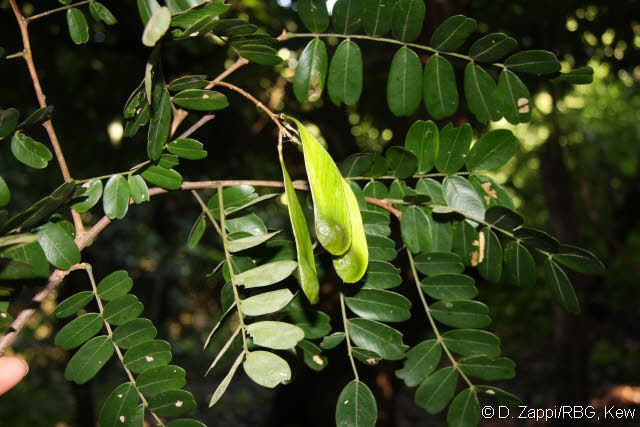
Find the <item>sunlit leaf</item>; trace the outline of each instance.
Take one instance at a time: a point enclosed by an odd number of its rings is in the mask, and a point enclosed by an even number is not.
[[[369,260],[369,255],[367,241],[360,211],[356,198],[348,182],[344,180],[342,182],[344,194],[346,198],[349,214],[349,219],[351,230],[351,244],[348,250],[344,254],[333,259],[333,264],[337,274],[345,283],[354,283],[358,281],[362,278],[366,271]]]

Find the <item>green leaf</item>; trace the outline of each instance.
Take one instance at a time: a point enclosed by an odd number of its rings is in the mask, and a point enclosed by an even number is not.
[[[277,262],[268,263],[258,267],[243,272],[235,276],[237,286],[238,285],[243,285],[247,288],[250,288],[266,286],[279,282],[287,278],[296,268],[298,264],[294,261],[275,261]]]
[[[431,276],[442,274],[456,274],[464,272],[465,267],[459,256],[453,253],[443,252],[432,252],[430,253],[420,253],[415,259],[415,263],[417,270],[426,275]]]
[[[258,44],[244,44],[236,50],[241,57],[245,58],[254,63],[267,66],[273,66],[279,64],[283,61],[277,54],[276,50],[270,47]]]
[[[370,260],[379,261],[391,261],[397,257],[397,253],[395,249],[395,242],[392,240],[386,237],[374,235],[367,235],[366,237]]]
[[[174,365],[165,365],[150,369],[140,374],[136,380],[136,384],[139,391],[146,397],[151,398],[161,393],[171,390],[181,389],[186,384],[185,373],[184,369]]]
[[[68,381],[72,381],[78,384],[84,384],[94,377],[112,356],[114,351],[114,347],[108,336],[102,336],[93,338],[82,346],[70,360],[66,368],[64,376]]]
[[[171,348],[170,344],[165,341],[157,340],[152,340],[136,345],[128,350],[123,359],[124,365],[131,371],[137,373],[142,373],[150,369],[168,364],[172,360]]]
[[[505,62],[506,67],[513,71],[539,75],[544,74],[552,74],[560,71],[561,65],[554,54],[550,52],[541,50],[530,50],[516,53],[510,56]]]
[[[417,163],[417,158],[411,151],[399,146],[391,146],[386,152],[385,156],[390,169],[389,174],[402,179],[410,177],[416,171]]]
[[[424,0],[399,0],[393,5],[392,26],[392,30],[394,37],[404,42],[411,42],[418,38],[422,31],[422,27],[426,12],[426,8]]]
[[[98,313],[87,313],[73,320],[60,330],[56,336],[54,341],[55,345],[67,350],[74,348],[84,343],[98,333],[102,328],[103,323],[102,319]]]
[[[515,238],[525,245],[533,248],[542,250],[547,252],[554,253],[559,250],[559,243],[555,238],[544,232],[539,230],[527,227],[520,227],[513,232]]]
[[[142,23],[146,25],[156,9],[160,7],[157,0],[137,0],[137,6]]]
[[[18,123],[19,117],[19,112],[14,108],[9,108],[6,110],[0,110],[0,140],[10,135],[16,128]]]
[[[160,7],[155,9],[145,27],[142,37],[142,42],[145,46],[152,47],[161,39],[170,27],[171,19],[171,11],[166,7]]]
[[[575,246],[563,245],[559,249],[559,253],[553,255],[554,260],[575,271],[585,274],[589,274],[600,275],[605,273],[605,268],[601,261],[594,255],[588,251]]]
[[[324,337],[320,345],[323,350],[327,350],[335,348],[343,342],[345,338],[344,332],[336,332],[332,334]]]
[[[374,261],[370,261],[364,281],[365,282],[364,287],[371,289],[387,289],[394,288],[400,285],[402,281],[400,274],[400,270],[395,267],[391,264],[387,262]]]
[[[343,179],[337,167],[329,154],[316,139],[299,121],[292,119],[297,125],[302,143],[306,168],[314,204],[315,229],[319,242],[333,255],[342,255],[350,248],[352,237],[348,201],[344,189]]]
[[[484,394],[482,395],[490,396],[497,399],[502,403],[511,407],[515,407],[522,404],[522,401],[516,396],[501,389],[495,387],[485,386],[477,386],[478,392]]]
[[[46,107],[40,108],[35,111],[26,119],[18,125],[18,129],[24,129],[32,126],[49,119],[55,107],[51,105]]]
[[[415,112],[420,104],[422,89],[422,66],[418,55],[412,50],[406,47],[402,47],[395,53],[390,68],[387,83],[387,103],[392,113],[397,117],[409,116]],[[408,0],[418,4],[424,0]],[[396,6],[401,3],[405,3],[405,0],[399,0]]]
[[[470,124],[466,123],[457,128],[450,124],[446,125],[441,131],[439,137],[439,149],[435,165],[438,171],[443,173],[450,174],[456,172],[461,169],[464,164],[471,143],[472,135],[472,130]]]
[[[208,85],[207,75],[188,75],[186,76],[180,77],[171,81],[167,88],[171,91],[178,92],[189,89],[201,89]]]
[[[158,162],[158,166],[162,167],[166,169],[171,169],[178,165],[179,163],[179,157],[172,154],[162,154]]]
[[[422,286],[425,292],[431,297],[435,299],[442,300],[471,299],[475,297],[478,292],[474,285],[476,284],[471,277],[459,274],[441,274],[428,277],[422,280]]]
[[[477,61],[480,62],[492,62],[502,58],[511,52],[516,48],[517,44],[516,40],[502,33],[491,33],[476,41],[471,47],[468,54]]]
[[[328,361],[327,357],[322,354],[322,350],[312,342],[307,340],[303,340],[298,343],[298,348],[302,349],[303,353],[303,358],[306,365],[310,367],[313,371],[319,372],[328,366]]]
[[[389,213],[381,207],[373,205],[367,205],[366,208],[369,212],[363,213],[363,220],[365,225],[372,224],[388,226]],[[364,196],[379,199],[385,199],[388,195],[388,189],[382,182],[373,180],[367,183],[363,191]],[[375,221],[367,220],[367,215],[368,215],[377,220]],[[388,165],[385,159],[384,163],[387,169],[384,171],[388,170]],[[379,233],[371,233],[367,231],[367,234],[381,234]],[[391,234],[389,233],[385,234],[386,235]]]
[[[591,84],[593,81],[593,76],[594,72],[593,67],[587,66],[572,70],[567,73],[562,73],[558,76],[552,79],[551,78],[551,82],[558,83],[568,83],[576,85],[587,84]]]
[[[427,252],[431,251],[432,239],[430,228],[430,220],[426,213],[422,209],[415,206],[409,206],[402,215],[400,222],[400,228],[403,242],[412,253],[416,254],[420,252]]]
[[[320,99],[324,87],[327,71],[327,67],[328,61],[326,48],[324,42],[319,39],[313,39],[305,48],[301,54],[296,69],[293,84],[293,89],[296,99],[301,103],[314,102]]]
[[[467,169],[471,171],[490,170],[494,170],[499,168],[505,164],[515,153],[518,143],[517,139],[510,130],[504,129],[497,129],[488,132],[481,136],[470,151],[466,161]]]
[[[171,390],[158,394],[149,400],[148,410],[162,417],[172,417],[190,412],[198,406],[189,392],[182,390]]]
[[[11,280],[27,278],[49,278],[49,265],[44,252],[39,244],[35,243],[10,248],[0,252],[0,258],[4,258],[5,262],[0,272],[0,279],[5,280]]]
[[[468,426],[477,426],[480,420],[480,405],[476,394],[475,389],[469,388],[461,392],[455,397],[450,406],[447,415],[447,422],[449,426],[455,426],[459,427]]]
[[[118,298],[126,294],[131,290],[133,282],[129,276],[127,271],[123,270],[118,270],[108,275],[100,281],[97,287],[98,296],[103,300],[108,301]]]
[[[226,375],[215,390],[209,403],[209,407],[214,406],[220,399],[223,395],[234,376],[240,364],[244,358],[244,352],[241,352],[238,356]],[[186,423],[184,427],[189,427]],[[168,427],[172,422],[166,425]]]
[[[178,157],[190,160],[198,160],[207,157],[207,152],[203,150],[203,144],[193,139],[187,138],[181,138],[168,143],[168,151],[173,154],[177,155]]]
[[[343,177],[353,177],[364,176],[372,168],[374,156],[368,153],[357,153],[348,157],[341,162],[339,166],[339,169]]]
[[[477,26],[476,20],[460,15],[456,15],[449,18],[436,28],[431,40],[431,45],[436,49],[440,51],[454,51],[458,49],[475,30]]]
[[[70,316],[74,314],[87,305],[93,298],[93,293],[90,291],[83,291],[69,297],[63,301],[57,306],[55,310],[55,314],[57,318],[65,318]]]
[[[150,341],[156,337],[157,331],[150,320],[142,318],[143,319],[135,319],[121,325],[114,330],[112,338],[114,343],[121,348],[127,349],[146,342]]]
[[[103,206],[106,216],[110,219],[121,219],[126,215],[129,205],[130,189],[126,179],[121,175],[114,175],[108,180],[104,189]]]
[[[76,8],[71,8],[67,10],[67,22],[69,31],[72,41],[76,44],[81,44],[86,43],[89,39],[89,28],[85,17],[83,13],[80,9]]]
[[[521,226],[525,220],[515,211],[509,208],[501,206],[494,206],[486,210],[485,217],[485,222],[497,228],[508,230],[513,230]]]
[[[469,181],[477,192],[482,198],[484,206],[488,208],[498,206],[505,207],[509,209],[515,209],[513,200],[505,188],[486,175],[469,175]],[[485,215],[485,221],[486,219],[486,213]]]
[[[369,366],[374,366],[378,364],[382,360],[380,355],[375,352],[363,348],[357,347],[352,347],[352,355],[358,360],[362,363]]]
[[[402,342],[402,334],[396,330],[384,324],[372,320],[355,318],[348,321],[349,335],[353,342],[358,346],[377,353],[384,359],[389,360],[399,360],[403,358],[407,347]]]
[[[253,351],[248,354],[243,364],[245,372],[254,382],[265,387],[272,388],[281,383],[288,382],[291,378],[291,371],[289,366],[285,360],[275,354],[264,351]]]
[[[204,214],[200,214],[194,223],[190,231],[188,238],[188,247],[193,250],[197,245],[203,236],[207,226],[207,222],[205,218]]]
[[[216,91],[199,89],[187,89],[176,94],[173,98],[174,104],[187,109],[199,111],[212,111],[224,109],[230,105],[226,96]]]
[[[169,92],[165,89],[159,89],[161,92],[157,106],[154,102],[153,110],[149,125],[147,141],[147,154],[151,160],[158,160],[162,153],[165,143],[169,136],[172,116],[171,107],[171,101]]]
[[[299,16],[306,28],[310,31],[316,33],[324,32],[329,27],[329,17],[325,0],[299,0],[297,4]]]
[[[287,289],[279,289],[281,290],[272,291],[256,295],[240,301],[240,311],[249,316],[258,316],[276,312],[283,308],[290,302],[294,295]]]
[[[330,316],[320,311],[312,311],[310,312],[305,312],[305,316],[301,319],[295,319],[295,324],[303,329],[306,339],[316,339],[324,337],[331,331]]]
[[[358,31],[361,25],[361,20],[363,12],[363,0],[337,0],[334,5],[332,11],[332,23],[337,33],[347,34],[351,34]]]
[[[131,197],[136,204],[142,203],[148,201],[150,197],[149,194],[148,188],[144,180],[140,175],[136,175],[130,174],[127,179],[127,182],[131,193]]]
[[[493,358],[500,356],[500,341],[498,337],[486,331],[471,329],[455,329],[447,332],[442,336],[445,344],[452,351],[464,356],[472,356],[481,355]]]
[[[125,425],[131,425],[132,420],[136,412],[139,401],[139,396],[137,390],[131,383],[127,382],[118,386],[108,397],[103,406],[99,416],[99,422],[101,427],[115,427]]]
[[[363,64],[361,51],[357,44],[349,40],[344,40],[337,48],[332,59],[329,67],[328,82],[328,93],[331,100],[334,104],[339,105],[343,103],[350,106],[355,105],[359,99],[362,92],[363,80]]]
[[[442,348],[440,344],[437,340],[433,339],[419,343],[408,351],[402,369],[396,370],[396,376],[404,381],[407,387],[414,387],[419,384],[438,367],[441,359],[442,352]]]
[[[73,239],[59,226],[53,223],[48,223],[41,226],[38,233],[40,237],[38,241],[48,261],[57,268],[63,270],[68,270],[71,266],[80,262],[80,252]]]
[[[285,188],[288,211],[295,241],[298,264],[297,278],[304,293],[308,300],[314,305],[318,300],[319,286],[311,241],[308,229],[304,215],[284,163],[281,160],[281,164]]]
[[[141,175],[146,182],[147,182],[168,190],[174,190],[179,189],[182,183],[182,176],[176,171],[172,169],[168,169],[155,165],[151,165],[142,172]]]
[[[361,215],[357,200],[348,182],[343,179],[342,182],[344,194],[346,198],[349,214],[349,219],[351,230],[351,244],[348,250],[342,255],[333,259],[333,265],[339,277],[346,283],[356,283],[363,277],[366,271],[369,260],[369,252]]]
[[[535,264],[533,258],[527,249],[517,241],[512,241],[507,244],[504,250],[504,271],[507,282],[517,286],[529,287],[535,285],[536,281],[536,273]]]
[[[441,412],[447,405],[454,395],[459,375],[457,371],[452,367],[445,367],[428,376],[420,385],[417,389],[414,400],[417,406],[421,407],[431,414],[435,414]]]
[[[336,406],[335,420],[337,427],[375,427],[377,420],[377,407],[375,399],[369,388],[363,383],[357,380],[353,380],[340,392]]]
[[[482,303],[475,301],[461,300],[457,301],[453,300],[451,301],[440,301],[432,304],[430,309],[433,316],[437,321],[447,326],[458,328],[483,328],[487,326],[492,322],[488,315],[489,311],[488,307]]]
[[[98,179],[94,179],[82,185],[82,187],[87,189],[87,198],[79,202],[74,203],[72,206],[76,211],[81,213],[87,211],[93,207],[100,199],[102,195],[103,191],[103,186],[102,182]]]
[[[351,296],[345,298],[346,305],[356,314],[363,318],[385,322],[400,322],[410,319],[410,314],[411,302],[403,296],[394,292],[384,290],[372,289],[360,289],[358,292]]]
[[[41,143],[34,140],[21,132],[16,132],[12,138],[11,143],[11,151],[15,158],[22,163],[35,169],[41,169],[45,168],[50,160],[52,160],[53,156],[49,149]]]
[[[549,257],[544,260],[544,266],[545,280],[548,288],[554,301],[561,305],[566,310],[571,313],[576,314],[580,313],[580,307],[574,290],[569,279],[566,274],[559,265],[555,262],[553,258]]]
[[[502,116],[499,107],[496,84],[490,75],[481,67],[470,62],[465,69],[464,80],[464,87],[467,103],[470,111],[476,116],[477,120],[483,123],[490,121],[498,121]]]
[[[416,156],[418,161],[417,166],[417,172],[421,174],[429,172],[433,167],[437,158],[439,149],[439,134],[437,126],[431,121],[426,121],[418,120],[412,125],[405,138],[405,148],[412,152]]]
[[[364,11],[362,17],[362,23],[367,34],[374,37],[379,37],[384,35],[391,30],[392,22],[393,8],[395,1],[393,0],[363,0],[364,4]]]
[[[262,321],[247,325],[247,331],[251,336],[254,343],[260,346],[278,350],[285,350],[295,347],[304,337],[304,331],[298,326],[283,322],[275,321]]]
[[[502,275],[502,248],[499,240],[495,233],[490,228],[486,227],[480,232],[484,234],[484,256],[481,262],[479,262],[477,266],[480,276],[489,281],[494,283],[498,283]],[[480,244],[482,244],[483,239],[480,239]]]
[[[444,205],[446,203],[443,196],[441,184],[437,181],[431,178],[421,178],[416,185],[416,191],[421,194],[424,194],[430,197],[431,201],[435,203]]]
[[[89,9],[92,16],[96,21],[102,21],[108,25],[113,25],[118,22],[114,15],[111,13],[107,7],[97,1],[92,1],[89,5]]]
[[[424,102],[428,112],[435,119],[442,119],[453,115],[458,109],[458,93],[454,71],[452,66],[448,60],[437,54],[432,56],[427,62],[424,70],[423,79],[423,92]]]
[[[497,90],[498,103],[501,111],[506,119],[513,124],[525,123],[530,121],[531,117],[532,100],[528,89],[524,83],[511,71],[504,69],[500,75]]]
[[[120,325],[130,321],[138,317],[142,312],[144,308],[135,295],[128,294],[117,298],[105,305],[103,315],[105,321],[113,325]]]
[[[228,246],[228,250],[233,253],[248,249],[259,245],[270,239],[272,237],[279,233],[279,231],[275,231],[264,235],[252,236],[240,238],[233,240],[227,242]]]
[[[480,220],[484,219],[485,209],[482,201],[471,184],[467,180],[460,176],[456,175],[451,175],[444,178],[442,185],[444,196],[448,206],[462,213],[466,216]]]
[[[458,362],[461,369],[465,374],[488,381],[495,381],[511,379],[515,377],[515,363],[511,360],[507,358],[490,359],[485,356],[474,356],[463,359]]]

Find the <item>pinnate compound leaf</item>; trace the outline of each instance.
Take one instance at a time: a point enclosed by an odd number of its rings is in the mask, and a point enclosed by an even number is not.
[[[104,403],[99,416],[100,427],[111,427],[135,425],[131,423],[138,407],[139,397],[137,390],[131,383],[127,382],[116,387]]]
[[[17,160],[26,165],[35,169],[42,169],[46,167],[53,156],[49,149],[41,143],[34,140],[21,132],[16,132],[13,136],[11,142],[11,152]]]
[[[102,329],[103,323],[102,319],[98,313],[87,313],[75,319],[63,327],[57,334],[54,341],[55,345],[65,350],[68,350],[76,347],[82,344],[94,336]]]
[[[365,319],[356,318],[348,320],[349,335],[353,342],[358,346],[376,353],[386,360],[399,360],[403,358],[407,347],[402,343],[402,334],[396,330],[382,323],[376,321]]]
[[[134,319],[117,327],[113,332],[112,338],[114,343],[121,348],[127,349],[146,342],[150,341],[156,337],[157,331],[150,320],[142,318],[143,319]]]
[[[247,325],[247,331],[251,336],[254,343],[260,346],[278,350],[285,350],[295,347],[304,337],[304,331],[298,326],[283,322],[277,321],[262,321]]]
[[[130,188],[126,179],[121,175],[113,175],[107,182],[104,189],[103,200],[103,206],[106,216],[110,219],[122,219],[126,214],[129,207]]]
[[[474,145],[469,153],[466,162],[466,166],[469,171],[494,170],[504,165],[515,153],[518,143],[517,139],[510,130],[504,129],[496,129],[488,132],[482,135]]]
[[[142,312],[144,307],[143,306],[135,295],[128,294],[119,297],[111,301],[104,306],[103,316],[105,321],[113,325],[120,325],[130,321],[138,317]]]
[[[402,47],[394,55],[389,71],[387,83],[387,103],[392,113],[397,117],[409,116],[414,113],[420,104],[422,92],[422,66],[419,58],[414,51],[406,47]],[[424,0],[408,0],[418,3]],[[405,0],[400,0],[396,5],[403,2]]]
[[[67,23],[69,31],[72,41],[76,44],[81,44],[86,43],[89,39],[89,29],[88,24],[85,17],[83,13],[80,9],[76,8],[71,8],[67,10]]]
[[[338,427],[375,427],[377,419],[377,406],[373,394],[365,384],[357,380],[353,380],[340,392],[336,406],[335,420]]]
[[[171,348],[170,344],[165,341],[159,340],[152,340],[136,345],[128,350],[123,359],[124,365],[133,372],[140,374],[150,369],[160,366],[166,365],[172,360]]]
[[[497,93],[497,87],[492,77],[481,67],[470,62],[465,69],[464,80],[464,85],[465,95],[469,109],[476,117],[479,122],[484,123],[491,121],[498,121],[502,116],[499,107]]]
[[[323,41],[319,39],[314,39],[306,46],[301,55],[297,65],[293,83],[293,89],[296,99],[301,103],[314,102],[319,100],[323,92],[327,72],[328,60],[326,47]]]
[[[69,362],[65,371],[65,379],[72,381],[78,384],[83,384],[87,382],[96,375],[99,371],[113,355],[114,349],[113,345],[109,337],[103,335],[93,338],[82,346],[74,355]]]
[[[348,40],[343,40],[336,50],[329,66],[328,83],[328,93],[331,100],[334,104],[339,105],[343,103],[350,106],[355,105],[359,99],[362,92],[363,80],[363,67],[362,56],[359,46],[352,41]]]
[[[424,0],[399,0],[393,5],[392,20],[392,31],[395,38],[405,42],[410,42],[418,38],[422,31],[422,27],[426,12],[426,8]]]
[[[470,125],[466,123],[457,128],[450,124],[446,125],[441,131],[439,137],[439,148],[435,165],[439,172],[450,174],[458,171],[465,164],[465,160],[471,143],[472,135],[472,130]]]
[[[419,384],[439,366],[442,354],[442,347],[435,339],[424,341],[411,348],[406,354],[406,358],[401,369],[396,370],[396,376],[403,380],[408,387],[414,387]]]
[[[442,51],[454,51],[458,49],[475,30],[477,26],[476,20],[460,15],[455,15],[444,21],[440,26],[436,28],[431,40],[431,45],[436,49]]]
[[[445,367],[428,376],[420,385],[417,389],[414,400],[417,406],[421,407],[431,414],[435,414],[442,411],[453,397],[459,376],[458,372],[452,367]]]
[[[450,62],[442,56],[435,54],[427,62],[424,70],[423,79],[423,92],[424,102],[428,112],[435,119],[442,119],[453,115],[458,109],[459,98],[454,70]]]
[[[289,366],[285,360],[273,353],[265,351],[253,351],[248,354],[243,364],[245,372],[254,382],[265,387],[272,388],[291,379],[291,371]]]
[[[87,305],[93,298],[93,293],[90,291],[83,291],[69,297],[60,303],[56,308],[54,312],[57,318],[65,318],[70,316],[76,313],[81,309]]]
[[[493,358],[500,356],[500,339],[492,333],[485,331],[473,329],[457,329],[446,332],[443,336],[444,343],[452,351],[464,356],[472,356],[481,355]]]
[[[504,261],[504,271],[506,279],[509,283],[518,286],[529,287],[535,285],[536,281],[536,272],[534,260],[530,253],[523,245],[516,241],[512,241],[507,244],[505,248],[503,257]]]
[[[504,62],[508,69],[518,72],[541,75],[542,74],[552,74],[560,71],[561,65],[554,54],[550,52],[541,50],[530,50],[516,53],[511,56]]]
[[[479,62],[491,62],[502,58],[511,52],[516,48],[517,44],[516,40],[502,33],[491,33],[476,41],[471,47],[469,51],[469,55]]]
[[[161,39],[170,27],[171,19],[171,11],[166,7],[160,7],[155,9],[145,27],[142,37],[142,42],[145,46],[152,47]]]
[[[176,94],[173,98],[174,104],[187,109],[199,111],[214,111],[226,108],[229,104],[227,97],[221,93],[216,91],[200,89],[187,89]]]
[[[447,413],[447,422],[449,426],[463,427],[470,426],[477,426],[480,421],[480,407],[477,395],[474,389],[469,388],[461,392],[453,399]]]
[[[182,183],[182,176],[176,171],[172,169],[168,169],[155,165],[151,165],[141,173],[142,178],[149,183],[168,190],[174,190],[179,189]]]
[[[160,393],[171,390],[180,389],[186,384],[185,371],[180,367],[173,365],[165,365],[150,369],[139,375],[136,381],[137,388],[146,397],[151,398]]]
[[[337,274],[346,283],[356,283],[363,277],[367,269],[369,258],[368,246],[358,202],[348,182],[343,179],[342,182],[344,194],[346,198],[349,214],[349,219],[352,237],[350,247],[344,254],[339,256],[332,261]]]
[[[170,417],[184,414],[192,411],[197,406],[192,394],[184,390],[168,390],[170,391],[162,392],[149,400],[148,410],[159,416],[166,417]]]
[[[80,262],[80,252],[74,241],[59,225],[52,223],[46,223],[40,227],[38,232],[39,236],[38,244],[39,243],[48,261],[57,268],[63,270],[68,270],[72,266]]]
[[[297,4],[299,16],[305,26],[309,31],[318,33],[323,32],[329,27],[329,17],[325,0],[299,0]]]
[[[605,268],[601,261],[589,251],[574,246],[566,245],[561,245],[557,254],[552,255],[554,260],[575,271],[585,274],[592,274],[597,275],[604,274]]]
[[[241,312],[249,316],[258,316],[276,312],[283,308],[290,302],[294,295],[287,289],[282,289],[255,295],[241,301],[240,304],[240,308]]]
[[[306,168],[314,204],[315,228],[319,242],[332,254],[337,256],[345,253],[351,244],[352,236],[348,201],[344,190],[343,179],[337,167],[329,154],[316,139],[299,121],[293,119],[297,126],[302,143]]]
[[[495,381],[511,379],[515,377],[515,364],[512,360],[505,358],[491,359],[485,356],[472,356],[459,361],[459,366],[465,374],[488,381]]]
[[[561,267],[555,262],[553,258],[550,257],[544,260],[544,266],[545,280],[548,288],[554,301],[561,305],[564,309],[571,313],[576,314],[580,312],[580,306],[574,290],[568,277]]]

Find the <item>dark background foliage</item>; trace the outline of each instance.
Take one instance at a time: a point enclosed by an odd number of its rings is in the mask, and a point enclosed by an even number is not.
[[[503,341],[504,353],[518,362],[517,378],[504,385],[533,407],[551,407],[559,404],[640,405],[640,337],[637,331],[637,303],[640,299],[640,228],[637,201],[640,196],[640,1],[583,0],[427,0],[427,28],[433,28],[449,16],[462,13],[479,21],[479,31],[505,31],[526,47],[548,49],[573,66],[592,65],[597,72],[592,86],[560,89],[528,80],[536,105],[532,124],[516,128],[522,144],[517,156],[495,178],[507,182],[529,224],[550,230],[564,242],[591,249],[609,268],[606,277],[573,277],[584,313],[571,317],[552,304],[543,286],[524,290],[506,286],[482,285],[480,298],[492,308],[495,329]],[[205,245],[189,252],[184,241],[199,210],[185,194],[173,193],[132,209],[126,220],[112,224],[84,254],[100,278],[113,270],[126,268],[134,279],[134,292],[144,302],[147,314],[174,348],[176,363],[188,370],[188,389],[201,400],[197,417],[209,425],[324,426],[333,424],[334,403],[347,377],[347,361],[340,348],[328,352],[330,366],[319,375],[297,362],[293,383],[272,390],[259,388],[239,375],[218,407],[207,411],[205,403],[223,374],[203,378],[212,350],[203,353],[201,344],[218,312],[217,298],[221,284],[206,276],[222,257],[210,236]],[[140,42],[141,27],[133,1],[108,1],[120,24],[109,28],[96,27],[88,44],[77,47],[70,42],[62,13],[31,24],[35,60],[50,104],[55,105],[54,121],[74,178],[84,178],[126,169],[145,159],[144,138],[117,140],[107,131],[117,129],[123,103],[142,77],[148,51]],[[365,65],[365,94],[356,108],[335,107],[326,99],[319,105],[301,106],[295,101],[289,82],[292,69],[249,66],[234,74],[231,80],[278,110],[283,109],[317,126],[337,161],[360,149],[378,149],[389,144],[401,144],[412,120],[393,118],[385,104],[386,74],[394,49],[371,42],[362,42]],[[27,358],[32,369],[23,383],[0,399],[0,426],[92,425],[106,393],[123,380],[121,371],[111,365],[88,385],[77,386],[63,380],[62,374],[69,355],[53,346],[53,336],[62,323],[51,315],[55,300],[49,300],[17,342],[13,350]],[[188,180],[226,178],[279,179],[273,125],[236,94],[229,95],[232,106],[196,133],[209,152],[207,160],[181,166],[181,171]],[[413,395],[393,375],[394,366],[386,364],[362,370],[379,403],[381,426],[438,425],[440,418],[432,419],[413,405]],[[229,52],[211,41],[169,43],[162,62],[168,79],[187,73],[217,75],[223,68]],[[0,168],[19,207],[52,190],[61,179],[55,166],[41,171],[28,170],[13,160],[6,142],[0,146]],[[233,13],[243,15],[275,36],[284,28],[295,31],[300,24],[289,0],[271,1],[231,1]],[[16,107],[25,115],[37,105],[23,62],[19,60],[0,62],[0,107]],[[0,43],[10,54],[20,46],[17,28],[6,1],[0,1]],[[329,276],[321,285],[321,309],[336,314],[335,278]],[[427,335],[424,320],[417,316],[404,326],[407,343],[414,344]],[[72,274],[58,293],[59,300],[87,286],[81,273]],[[25,303],[41,282],[23,288],[13,310]],[[301,178],[300,158],[291,152],[291,174]],[[51,4],[21,2],[25,10],[42,11]],[[304,41],[293,40],[283,44],[292,56]],[[455,122],[474,120],[461,110]],[[418,41],[427,43],[431,35],[426,31]],[[419,111],[413,119],[424,119],[427,113]],[[276,212],[265,211],[267,222]]]

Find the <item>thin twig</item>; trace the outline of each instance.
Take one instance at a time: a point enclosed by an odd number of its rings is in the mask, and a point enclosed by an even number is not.
[[[352,350],[352,346],[350,340],[350,336],[348,330],[348,320],[346,316],[346,311],[343,292],[340,292],[339,294],[341,310],[343,325],[347,347],[347,351],[350,362],[354,375],[356,381],[359,381],[359,376],[355,362]]]
[[[26,18],[25,21],[28,23],[37,19],[53,14],[86,4],[90,3],[95,0],[84,0],[79,2],[71,4],[34,15]]]

